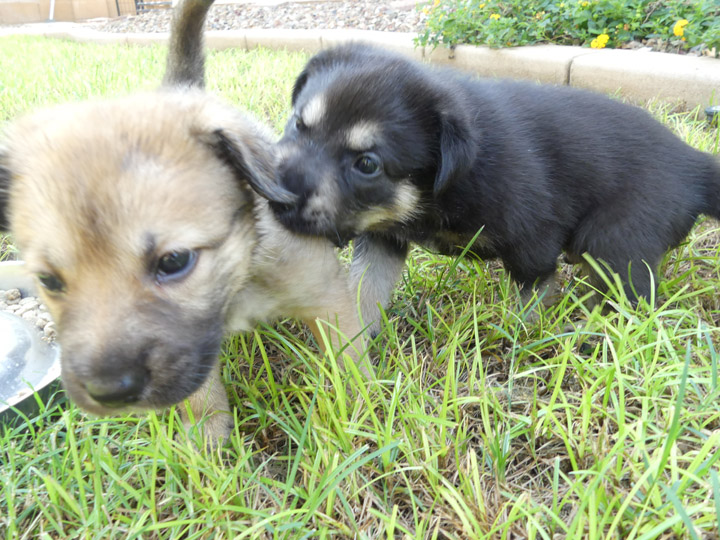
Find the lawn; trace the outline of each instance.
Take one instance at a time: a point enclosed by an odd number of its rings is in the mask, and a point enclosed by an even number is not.
[[[528,538],[717,539],[720,508],[720,391],[718,367],[720,303],[720,234],[714,221],[698,225],[686,243],[663,260],[656,308],[631,308],[620,298],[609,315],[585,307],[582,296],[572,293],[534,322],[518,310],[516,292],[498,263],[448,259],[415,250],[389,310],[383,332],[372,346],[378,381],[351,380],[343,384],[334,362],[319,355],[309,333],[291,321],[227,339],[221,359],[238,426],[226,448],[203,454],[183,435],[175,410],[113,419],[87,416],[68,402],[51,405],[22,429],[0,426],[0,530],[9,538],[288,538]],[[73,44],[30,37],[0,38],[0,123],[44,104],[121,94],[153,87],[162,75],[164,49]],[[212,52],[208,68],[209,89],[268,122],[279,132],[288,113],[290,88],[307,56],[280,52]],[[678,114],[656,103],[649,109],[691,145],[717,154],[720,144],[720,129],[709,129],[698,112]]]

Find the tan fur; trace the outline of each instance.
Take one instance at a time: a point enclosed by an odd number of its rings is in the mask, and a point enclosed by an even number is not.
[[[149,380],[139,400],[128,405],[133,409],[160,408],[187,398],[195,420],[205,415],[204,432],[215,440],[228,434],[230,416],[216,358],[222,333],[250,329],[256,322],[286,316],[301,318],[317,333],[317,319],[330,321],[324,328],[333,346],[344,346],[361,331],[353,298],[332,246],[324,240],[294,236],[275,222],[264,200],[257,197],[218,150],[218,132],[240,153],[253,173],[268,175],[274,161],[269,135],[262,127],[197,90],[153,92],[123,99],[58,107],[17,122],[9,132],[1,161],[10,174],[9,217],[15,237],[32,275],[58,275],[66,285],[63,293],[53,293],[38,287],[59,327],[63,380],[72,398],[83,408],[102,415],[118,411],[95,401],[87,392],[88,382],[122,372],[123,365],[141,362]],[[198,251],[196,267],[184,279],[162,284],[153,275],[153,265],[163,254],[184,248]],[[361,337],[345,351],[354,361],[363,355]]]
[[[365,230],[382,230],[382,227],[391,223],[404,222],[409,221],[419,213],[419,205],[420,195],[417,189],[408,181],[397,182],[394,198],[390,206],[378,206],[367,210],[358,218],[358,226]],[[332,191],[326,187],[325,192]],[[332,185],[327,182],[326,185]]]
[[[366,149],[382,143],[382,132],[380,124],[376,122],[366,121],[361,121],[348,129],[345,135],[347,147],[357,151],[363,151]]]
[[[326,111],[327,104],[323,95],[319,94],[303,109],[301,117],[304,124],[309,127],[317,125],[322,121]]]

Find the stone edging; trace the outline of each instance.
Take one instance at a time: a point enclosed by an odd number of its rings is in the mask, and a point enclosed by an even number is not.
[[[645,102],[652,99],[658,99],[689,109],[720,103],[720,59],[684,56],[655,52],[610,49],[600,50],[569,46],[541,45],[501,49],[462,45],[452,49],[444,48],[416,47],[413,41],[415,34],[354,30],[248,30],[209,31],[205,34],[208,47],[219,49],[238,47],[249,49],[259,46],[275,49],[300,50],[313,53],[330,46],[349,41],[367,41],[392,49],[418,59],[455,67],[487,76],[525,79],[590,89],[606,93],[617,93],[635,102]],[[167,42],[167,33],[145,34],[99,32],[71,22],[21,26],[18,31],[56,38],[63,38],[81,42],[142,45]]]

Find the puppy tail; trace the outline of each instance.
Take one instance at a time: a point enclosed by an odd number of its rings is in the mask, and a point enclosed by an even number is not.
[[[163,81],[163,86],[170,87],[181,87],[185,86],[203,88],[205,83],[205,62],[203,32],[207,14],[214,0],[181,0],[180,4],[175,7],[172,21],[166,69]]]

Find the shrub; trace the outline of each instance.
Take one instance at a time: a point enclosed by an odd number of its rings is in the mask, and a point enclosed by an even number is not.
[[[423,45],[453,45],[461,43],[488,45],[492,47],[516,46],[543,42],[589,46],[594,48],[613,47],[635,40],[659,39],[681,50],[697,46],[720,49],[720,4],[715,0],[585,0],[435,0],[433,4],[422,8],[428,16],[426,30],[419,36],[418,42]]]

